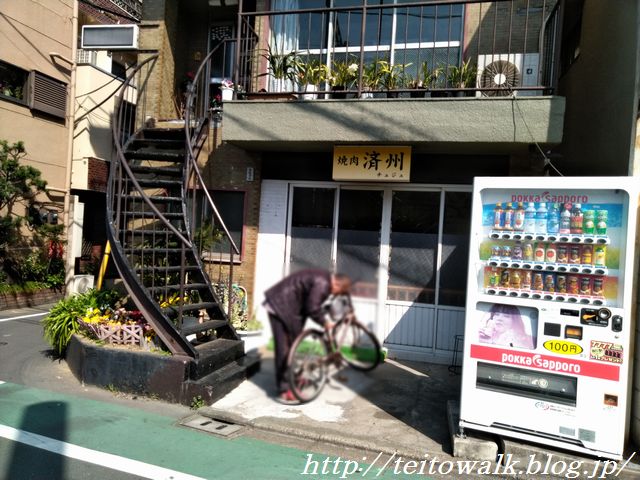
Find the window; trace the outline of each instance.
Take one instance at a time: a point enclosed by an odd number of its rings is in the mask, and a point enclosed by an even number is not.
[[[27,102],[27,89],[29,72],[4,62],[0,61],[0,98],[4,99],[8,99],[26,104]]]
[[[197,207],[195,211],[195,240],[202,249],[203,255],[207,255],[213,262],[217,259],[228,261],[230,249],[230,243],[224,234],[220,233],[222,229],[206,197],[202,191],[197,191],[195,195]],[[242,250],[244,215],[245,192],[239,191],[209,190],[210,195],[230,235],[242,255]]]

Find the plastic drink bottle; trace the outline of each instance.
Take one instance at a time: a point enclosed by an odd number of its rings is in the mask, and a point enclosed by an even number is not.
[[[543,262],[545,261],[546,253],[546,246],[543,242],[538,242],[535,247],[534,254],[534,260],[537,262]]]
[[[576,203],[571,211],[570,226],[570,233],[575,234],[583,234],[583,213],[581,209],[581,204]]]
[[[536,225],[536,211],[535,206],[533,202],[528,202],[525,212],[524,231],[530,233],[534,233]]]
[[[557,258],[557,254],[556,247],[554,244],[550,243],[547,247],[545,254],[545,261],[548,263],[556,263]]]
[[[559,232],[561,234],[567,234],[571,233],[571,213],[570,208],[571,210],[571,204],[564,204],[564,208],[560,215]]]
[[[541,202],[536,212],[535,229],[535,233],[547,233],[547,217],[548,211],[545,202]]]
[[[523,202],[519,202],[516,209],[514,215],[513,229],[516,231],[523,231],[525,222],[525,210],[523,206]]]
[[[597,213],[596,233],[600,235],[605,235],[607,232],[608,210],[598,210]]]
[[[552,203],[550,206],[547,217],[547,233],[559,233],[560,214],[559,207],[558,203]]]
[[[595,214],[594,210],[585,210],[583,218],[583,233],[591,235],[595,233]]]
[[[493,229],[498,230],[502,230],[504,225],[504,217],[503,213],[502,204],[500,203],[496,203],[496,205],[494,209],[493,224]]]
[[[504,211],[504,216],[503,229],[506,230],[513,230],[514,215],[515,211],[514,210],[511,202],[508,202]]]

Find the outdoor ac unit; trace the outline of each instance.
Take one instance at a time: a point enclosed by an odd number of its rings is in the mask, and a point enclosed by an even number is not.
[[[124,25],[84,25],[82,28],[82,33],[81,48],[88,50],[136,50],[138,47],[138,26],[134,24],[128,24]]]
[[[534,87],[540,85],[539,64],[539,53],[516,54],[484,54],[478,56],[477,88],[498,88],[499,90],[478,91],[477,96],[506,96],[510,95],[527,96],[542,95],[541,91],[511,90],[517,87]]]

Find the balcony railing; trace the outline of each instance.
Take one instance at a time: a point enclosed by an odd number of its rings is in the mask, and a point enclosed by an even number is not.
[[[290,0],[271,0],[271,11],[239,13],[236,62],[233,76],[236,99],[290,95],[305,99],[340,98],[450,96],[468,96],[537,95],[552,93],[554,86],[558,29],[556,0],[524,0],[483,2],[475,0],[460,1],[436,0],[419,2],[399,0],[392,4],[372,5],[370,1],[335,2],[358,4],[331,8],[295,8],[321,2]]]

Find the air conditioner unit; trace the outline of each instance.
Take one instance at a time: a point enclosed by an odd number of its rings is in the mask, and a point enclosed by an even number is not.
[[[134,24],[127,24],[125,25],[84,25],[82,28],[81,48],[87,50],[134,50],[138,49],[138,37],[139,35],[138,26]]]
[[[500,90],[492,90],[478,91],[476,96],[506,96],[510,95],[527,96],[542,95],[541,90],[511,90],[517,87],[534,87],[540,85],[539,64],[539,53],[516,54],[484,54],[478,56],[477,88],[496,88]]]

